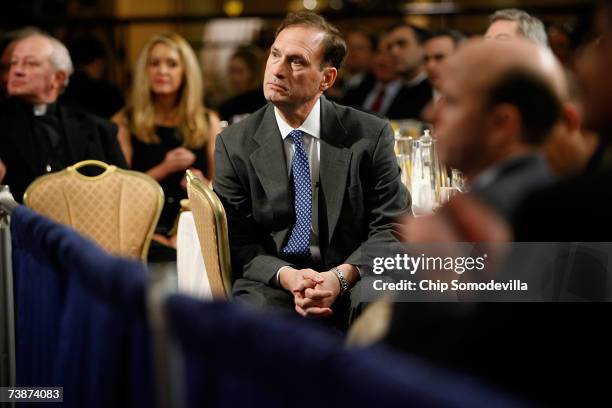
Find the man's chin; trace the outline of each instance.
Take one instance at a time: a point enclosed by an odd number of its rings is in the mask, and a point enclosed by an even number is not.
[[[265,98],[266,100],[274,105],[278,106],[281,105],[286,105],[288,102],[287,98],[281,96],[276,94],[271,94],[273,95],[266,95]]]

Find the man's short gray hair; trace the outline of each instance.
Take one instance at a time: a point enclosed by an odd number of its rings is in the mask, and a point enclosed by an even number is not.
[[[540,45],[548,46],[548,41],[546,31],[543,22],[539,19],[531,15],[524,11],[517,9],[512,8],[506,9],[499,10],[489,16],[490,24],[500,20],[513,21],[517,22],[519,27],[519,34],[532,41]]]
[[[68,86],[69,78],[74,70],[72,61],[68,50],[64,44],[55,38],[51,36],[47,35],[42,35],[46,38],[51,42],[52,48],[52,52],[50,56],[50,61],[53,67],[58,71],[62,71],[66,73],[66,78],[64,82],[64,88]]]

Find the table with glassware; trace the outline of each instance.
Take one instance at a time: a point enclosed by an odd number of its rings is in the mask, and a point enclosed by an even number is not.
[[[391,121],[395,134],[395,151],[401,171],[402,181],[410,191],[412,199],[412,211],[415,216],[421,216],[433,213],[437,208],[445,203],[453,196],[465,191],[464,177],[459,171],[447,168],[440,160],[433,131],[433,127],[429,124],[414,120]]]

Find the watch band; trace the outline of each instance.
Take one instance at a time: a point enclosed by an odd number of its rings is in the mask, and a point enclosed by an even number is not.
[[[336,276],[339,281],[340,285],[340,295],[344,295],[348,290],[348,284],[345,278],[343,273],[339,268],[335,267],[334,266],[331,270]]]

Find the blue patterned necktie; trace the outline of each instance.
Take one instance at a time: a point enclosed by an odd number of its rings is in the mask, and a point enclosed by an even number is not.
[[[293,140],[295,148],[292,163],[292,188],[294,200],[295,222],[289,239],[286,245],[281,251],[283,255],[310,257],[310,238],[312,211],[312,200],[311,179],[308,158],[303,145],[303,132],[299,130],[293,130],[289,135]]]

